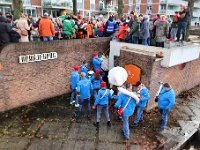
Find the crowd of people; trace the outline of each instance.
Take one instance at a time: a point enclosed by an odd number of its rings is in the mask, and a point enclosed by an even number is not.
[[[1,39],[0,44],[2,45],[9,42],[18,42],[41,41],[46,41],[79,38],[77,39],[86,38],[91,38],[108,36],[112,36],[114,40],[122,41],[137,44],[149,45],[161,47],[164,47],[164,42],[168,39],[172,41],[177,40],[175,41],[179,42],[182,33],[182,37],[181,41],[185,41],[185,37],[187,25],[190,19],[190,12],[188,8],[183,3],[179,12],[175,12],[173,19],[168,16],[164,15],[159,15],[155,16],[149,15],[142,15],[144,14],[136,15],[132,10],[129,15],[125,15],[120,19],[116,14],[112,14],[107,20],[103,15],[90,17],[83,18],[82,19],[80,15],[76,16],[68,14],[62,15],[56,18],[52,18],[52,16],[46,13],[36,19],[29,14],[22,14],[20,19],[16,19],[8,12],[4,17],[0,11],[0,35]]]
[[[88,67],[88,64],[85,60],[81,66],[74,66],[74,70],[70,76],[70,83],[72,91],[70,100],[70,104],[78,108],[76,115],[76,120],[79,121],[81,117],[82,108],[85,104],[87,107],[87,118],[91,120],[91,109],[96,110],[96,122],[93,123],[95,127],[99,128],[100,124],[102,110],[104,112],[107,120],[107,126],[111,128],[111,121],[109,113],[110,106],[114,106],[118,112],[119,118],[123,121],[123,125],[122,129],[124,137],[127,141],[130,137],[129,123],[129,117],[133,116],[136,106],[137,108],[137,114],[134,121],[130,125],[132,127],[138,127],[140,123],[144,123],[143,113],[150,99],[150,95],[149,91],[145,85],[139,81],[135,85],[136,87],[134,92],[133,89],[133,85],[129,83],[125,83],[119,87],[121,87],[136,96],[133,97],[125,92],[121,91],[115,86],[109,89],[109,82],[105,82],[107,77],[107,73],[102,69],[102,56],[95,53],[94,52],[90,67]],[[159,132],[164,130],[167,125],[167,118],[170,111],[173,107],[175,103],[175,94],[171,86],[167,83],[160,83],[160,87],[156,96],[155,102],[158,102],[158,107],[161,113],[162,119],[161,117]],[[115,75],[121,76],[116,71]],[[114,105],[110,104],[114,102]],[[118,78],[123,78],[122,76]]]

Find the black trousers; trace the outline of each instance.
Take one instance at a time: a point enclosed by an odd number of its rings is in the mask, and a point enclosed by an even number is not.
[[[156,47],[160,47],[164,48],[164,42],[156,42]]]

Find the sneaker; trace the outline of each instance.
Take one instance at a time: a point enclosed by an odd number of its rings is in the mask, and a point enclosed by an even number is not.
[[[134,127],[138,127],[139,125],[135,123],[133,123],[129,126]]]
[[[182,45],[185,46],[186,46],[186,42],[185,41],[181,41]]]
[[[71,105],[75,103],[75,100],[74,100],[70,102],[70,106]]]
[[[95,122],[97,123],[93,123],[94,126],[98,128],[99,128],[99,122]]]
[[[79,104],[75,104],[75,107],[78,108],[79,106]]]
[[[89,115],[87,116],[88,120],[91,120],[91,115]]]
[[[108,128],[109,127],[111,127],[111,122],[109,120],[107,123]]]
[[[164,130],[164,128],[159,128],[158,127],[157,132],[163,132]]]
[[[140,120],[139,123],[144,123],[144,120]]]

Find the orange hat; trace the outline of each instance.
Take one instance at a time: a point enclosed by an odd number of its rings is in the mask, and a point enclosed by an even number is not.
[[[78,71],[80,68],[77,64],[75,67],[74,65],[74,70]]]
[[[93,57],[95,57],[99,55],[97,53],[93,53]]]
[[[98,74],[102,73],[101,72],[101,70],[100,69],[96,69],[95,73]]]
[[[101,84],[101,88],[105,88],[106,86],[106,82],[102,81]]]

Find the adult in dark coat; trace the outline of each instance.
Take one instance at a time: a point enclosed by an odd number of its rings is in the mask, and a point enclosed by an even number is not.
[[[9,25],[7,23],[7,19],[5,17],[1,16],[0,17],[0,46],[1,46],[9,42],[10,42],[9,29]]]

